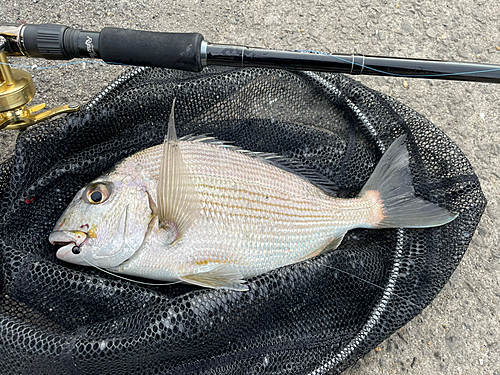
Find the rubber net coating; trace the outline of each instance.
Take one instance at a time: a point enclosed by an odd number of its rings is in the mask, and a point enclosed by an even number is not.
[[[418,314],[435,297],[455,269],[466,250],[486,204],[478,180],[465,156],[442,132],[422,116],[398,102],[342,75],[255,69],[207,69],[201,74],[168,70],[139,68],[125,73],[86,106],[81,112],[35,126],[19,136],[14,156],[0,166],[0,345],[2,374],[334,374],[342,371]],[[359,192],[385,149],[399,135],[407,133],[411,167],[418,195],[460,214],[452,224],[432,229],[350,230],[338,250],[295,265],[281,268],[249,280],[250,292],[208,290],[182,284],[161,287],[145,286],[114,278],[95,269],[67,264],[55,259],[55,247],[46,240],[58,217],[81,187],[124,158],[140,150],[161,143],[167,131],[168,111],[175,96],[177,135],[208,133],[248,150],[277,153],[303,163],[326,177],[340,197],[353,197]]]

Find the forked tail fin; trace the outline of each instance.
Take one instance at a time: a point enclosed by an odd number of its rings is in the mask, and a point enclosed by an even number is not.
[[[392,228],[396,227],[417,228],[433,227],[443,225],[455,219],[458,215],[433,203],[424,200],[415,196],[412,174],[409,168],[409,154],[405,143],[406,135],[402,135],[394,141],[381,158],[373,173],[361,191],[360,196],[370,194],[378,196],[382,206],[381,214],[377,215],[380,219],[374,227],[379,228]]]

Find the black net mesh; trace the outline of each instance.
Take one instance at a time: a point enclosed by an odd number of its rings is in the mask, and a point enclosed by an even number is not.
[[[466,157],[442,132],[417,113],[398,102],[341,75],[335,75],[255,69],[207,69],[201,74],[143,68],[127,72],[78,113],[40,125],[20,134],[14,157],[0,165],[0,318],[1,372],[7,374],[318,374],[339,373],[419,313],[436,296],[458,264],[469,243],[486,203],[478,181]],[[432,229],[352,230],[336,251],[250,279],[248,292],[203,289],[181,284],[169,286],[143,286],[111,276],[91,268],[66,264],[54,258],[56,248],[48,243],[48,236],[61,213],[81,187],[128,155],[162,142],[167,129],[168,109],[176,96],[176,121],[178,135],[208,133],[252,151],[274,152],[303,163],[325,176],[341,197],[356,196],[384,151],[396,137],[406,132],[417,194],[461,214],[452,224]]]

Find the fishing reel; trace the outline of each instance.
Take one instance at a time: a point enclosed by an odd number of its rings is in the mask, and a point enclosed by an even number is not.
[[[22,26],[0,26],[0,130],[5,129],[9,130],[20,129],[24,129],[29,126],[48,119],[59,114],[78,111],[81,107],[77,104],[67,104],[42,112],[38,112],[45,108],[46,104],[42,103],[31,107],[26,106],[34,97],[36,92],[32,77],[28,72],[11,68],[7,59],[7,52],[11,55],[21,55],[21,53],[17,53],[10,48],[9,40],[15,40],[19,37]]]

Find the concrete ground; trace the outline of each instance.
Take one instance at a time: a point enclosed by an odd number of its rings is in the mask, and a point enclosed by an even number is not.
[[[199,32],[210,42],[242,44],[279,49],[307,49],[319,51],[481,62],[500,64],[500,3],[496,1],[396,0],[305,0],[301,1],[259,0],[235,1],[201,0],[114,0],[66,2],[51,0],[3,0],[0,12],[0,22],[55,23],[96,31],[108,26],[158,31]],[[345,374],[500,374],[500,251],[499,247],[500,143],[500,86],[493,84],[466,83],[395,78],[376,78],[356,77],[359,81],[399,100],[421,113],[445,131],[462,149],[475,168],[489,203],[469,250],[451,279],[432,304],[411,322],[348,370]],[[45,70],[28,70],[33,74],[38,93],[34,103],[45,102],[50,107],[73,101],[84,103],[121,72],[124,68],[86,63]],[[16,137],[16,132],[3,130],[0,134],[0,161],[9,155]],[[36,60],[12,59],[14,63],[45,66],[47,62]]]

